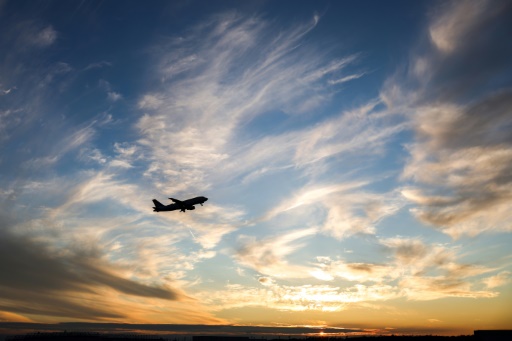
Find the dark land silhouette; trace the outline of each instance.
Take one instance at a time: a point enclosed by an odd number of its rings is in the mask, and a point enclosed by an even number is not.
[[[476,330],[473,335],[449,336],[422,335],[418,336],[397,335],[375,336],[344,336],[332,337],[326,336],[297,338],[293,338],[286,336],[269,336],[265,338],[259,337],[225,336],[208,336],[166,335],[130,334],[87,332],[35,332],[22,335],[12,335],[5,338],[6,341],[116,341],[131,340],[177,341],[185,339],[195,341],[281,341],[285,340],[290,341],[331,341],[344,340],[348,338],[355,341],[370,341],[378,339],[380,341],[427,341],[431,340],[440,341],[500,341],[511,340],[512,334],[512,330]]]

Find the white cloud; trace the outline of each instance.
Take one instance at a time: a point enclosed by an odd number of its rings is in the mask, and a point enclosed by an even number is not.
[[[56,30],[51,26],[47,26],[47,27],[38,32],[33,38],[33,43],[36,45],[43,47],[49,46],[53,44],[56,40],[58,35]]]
[[[312,206],[323,208],[327,214],[324,220],[314,222],[322,225],[321,231],[338,239],[342,239],[357,234],[374,234],[376,225],[380,220],[397,212],[406,203],[400,199],[398,192],[380,194],[367,192],[361,188],[369,182],[358,181],[330,185],[305,187],[296,194],[286,198],[282,203],[277,205],[262,217],[266,220],[289,211],[296,216],[302,214],[295,209],[304,206]]]
[[[430,38],[436,47],[441,51],[445,53],[449,53],[456,49],[459,43],[468,39],[468,35],[471,30],[488,10],[497,4],[486,0],[473,1],[475,0],[465,0],[463,1],[451,1],[446,3],[442,13],[434,20],[429,29]]]
[[[107,92],[107,99],[112,102],[116,102],[122,99],[123,97],[119,92],[113,91],[112,86],[109,82],[103,79],[100,79],[98,83],[99,87]]]
[[[146,148],[151,164],[146,173],[163,188],[172,188],[178,192],[190,188],[207,188],[213,183],[243,175],[247,182],[267,172],[258,170],[265,164],[270,171],[282,169],[296,163],[310,162],[313,156],[298,155],[296,161],[290,160],[301,141],[312,133],[309,129],[277,135],[262,136],[258,141],[246,141],[243,131],[256,116],[277,110],[291,115],[321,107],[331,96],[326,77],[330,77],[357,59],[359,55],[352,55],[324,65],[323,57],[301,48],[298,43],[310,29],[310,25],[288,30],[270,39],[266,34],[271,28],[270,24],[258,18],[247,18],[229,14],[215,18],[209,23],[191,30],[189,36],[171,41],[170,45],[156,50],[160,53],[157,57],[161,62],[155,73],[164,77],[161,89],[151,91],[143,96],[139,102],[139,108],[150,111],[139,120],[137,127],[141,134],[140,144]],[[336,145],[321,151],[319,159],[324,159],[346,149]],[[336,120],[324,123],[324,126],[337,124]],[[299,50],[308,56],[297,58]],[[338,144],[340,141],[326,141],[325,144]]]
[[[491,289],[506,285],[507,284],[511,282],[512,278],[512,273],[509,271],[503,271],[494,276],[489,277],[483,280],[483,281],[487,288]]]
[[[234,255],[235,260],[240,264],[253,269],[264,275],[282,278],[306,278],[311,276],[310,273],[314,268],[301,265],[290,264],[285,258],[305,246],[303,239],[310,237],[315,234],[317,230],[312,228],[289,232],[280,236],[258,240],[246,237],[241,239],[241,246]]]
[[[499,296],[498,292],[472,290],[471,285],[468,281],[464,281],[453,278],[448,279],[443,276],[421,277],[418,276],[414,277],[406,277],[399,282],[406,297],[416,300],[432,300],[449,297],[472,298],[493,298]]]
[[[107,96],[110,101],[115,102],[123,98],[123,97],[120,93],[113,91],[109,91],[108,93],[107,91]]]
[[[441,245],[427,245],[419,239],[403,238],[396,238],[381,239],[381,244],[389,248],[393,256],[394,278],[402,278],[398,284],[404,295],[410,299],[419,300],[429,300],[447,297],[497,297],[497,292],[474,290],[473,285],[474,277],[484,274],[493,270],[486,267],[458,262],[459,255],[456,249],[451,249]]]
[[[85,71],[93,69],[97,69],[105,67],[109,67],[112,66],[112,63],[107,61],[101,61],[99,62],[91,63],[84,68],[84,72]]]
[[[7,95],[11,93],[12,91],[17,89],[16,85],[10,88],[6,89],[1,88],[1,83],[0,86],[0,96]]]
[[[342,77],[342,78],[330,80],[328,82],[329,84],[334,85],[341,84],[352,80],[360,78],[366,74],[364,73],[356,73],[358,74],[354,74]]]
[[[12,128],[22,123],[22,120],[19,114],[22,110],[18,109],[19,110],[11,110],[9,109],[4,111],[0,111],[0,141],[7,140],[9,137],[11,129]]]
[[[80,151],[80,158],[86,161],[92,161],[99,164],[104,164],[107,162],[107,158],[104,156],[100,150],[95,148],[93,149],[86,148],[82,148]]]
[[[510,173],[512,167],[510,130],[512,125],[509,109],[512,97],[508,84],[497,81],[512,69],[510,52],[501,50],[497,26],[487,23],[508,20],[510,8],[499,2],[483,1],[450,1],[439,6],[433,13],[428,29],[433,46],[418,46],[410,61],[411,68],[404,74],[398,73],[388,79],[382,90],[381,97],[388,107],[403,112],[410,121],[415,134],[414,141],[405,146],[411,155],[405,166],[402,179],[414,183],[403,191],[403,196],[416,205],[411,211],[419,220],[440,230],[454,238],[459,238],[464,235],[475,236],[481,233],[512,231],[511,214],[508,209],[512,199]],[[487,86],[491,84],[503,84],[496,86]]]
[[[505,135],[501,135],[500,131],[510,124],[510,120],[500,108],[502,101],[509,101],[506,94],[498,94],[474,105],[465,107],[432,107],[419,110],[416,126],[417,131],[421,139],[409,147],[412,157],[404,170],[404,177],[413,179],[430,187],[406,189],[403,193],[405,197],[422,206],[412,210],[420,219],[430,224],[442,227],[445,232],[455,238],[465,234],[476,235],[485,231],[510,231],[512,227],[509,222],[512,216],[507,208],[510,204],[511,190],[507,175],[512,167],[512,149]],[[485,110],[487,114],[485,123],[480,121],[481,110]]]
[[[264,219],[271,219],[279,214],[298,208],[304,205],[309,205],[322,203],[330,199],[330,196],[336,193],[346,193],[360,188],[367,184],[366,182],[355,182],[351,183],[345,183],[330,185],[320,186],[305,188],[301,190],[290,198],[286,198],[282,203],[277,205],[273,208],[265,215]]]
[[[386,281],[397,277],[397,268],[392,265],[365,263],[348,263],[342,260],[330,261],[332,260],[326,261],[325,260],[319,264],[321,270],[316,273],[315,277],[318,279],[331,281],[338,277],[349,281],[361,283],[372,282],[382,283]]]
[[[329,209],[327,217],[323,227],[324,232],[338,239],[342,239],[357,234],[376,234],[376,224],[383,219],[396,213],[404,204],[394,193],[376,194],[361,192],[352,192],[334,196],[326,200],[325,205]]]
[[[147,94],[143,96],[143,97],[139,102],[138,104],[139,108],[144,109],[158,109],[163,102],[164,101],[160,99],[155,95]]]
[[[367,286],[359,284],[343,289],[335,286],[323,285],[304,285],[294,286],[277,284],[272,280],[263,282],[264,288],[245,287],[238,284],[229,284],[223,290],[219,290],[214,293],[200,293],[195,295],[214,311],[244,307],[257,306],[286,311],[305,311],[312,310],[328,312],[344,311],[350,304],[366,302],[388,300],[401,297],[394,287],[383,285],[375,285]]]
[[[28,160],[23,163],[23,166],[32,169],[37,169],[41,167],[47,167],[55,164],[65,155],[69,152],[85,145],[92,140],[96,132],[97,131],[93,128],[94,122],[62,138],[54,148],[50,155],[42,157],[38,157]]]

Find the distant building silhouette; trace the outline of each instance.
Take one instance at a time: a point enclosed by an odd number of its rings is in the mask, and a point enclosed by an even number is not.
[[[475,341],[499,341],[512,340],[512,330],[476,330],[474,331]]]

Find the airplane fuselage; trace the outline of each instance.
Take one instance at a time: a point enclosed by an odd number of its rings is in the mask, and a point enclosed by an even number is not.
[[[153,199],[154,206],[153,208],[154,212],[172,211],[177,210],[181,210],[179,211],[184,212],[187,210],[192,210],[196,209],[194,205],[200,204],[202,206],[204,202],[205,202],[209,199],[203,196],[193,198],[182,201],[174,198],[168,198],[174,202],[173,204],[165,205],[162,204],[155,199]]]

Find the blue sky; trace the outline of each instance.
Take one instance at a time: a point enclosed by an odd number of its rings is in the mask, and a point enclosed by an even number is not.
[[[510,326],[512,213],[511,81],[510,4],[497,1],[172,1],[0,1],[0,238],[0,321],[158,323],[341,327],[380,332],[421,331],[452,334]],[[167,203],[168,197],[187,198],[202,195],[210,200],[196,211],[153,213],[151,198]]]

